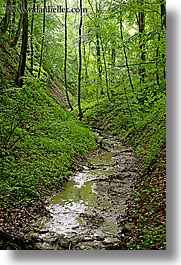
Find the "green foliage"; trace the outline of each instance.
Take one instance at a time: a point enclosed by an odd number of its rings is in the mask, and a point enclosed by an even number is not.
[[[0,188],[0,200],[3,207],[12,205],[23,204],[27,205],[32,204],[43,194],[48,194],[52,186],[56,186],[70,175],[72,171],[77,166],[77,161],[84,157],[88,152],[96,148],[95,137],[88,127],[83,126],[79,121],[74,120],[71,114],[58,105],[50,93],[45,87],[45,83],[29,78],[22,89],[14,89],[6,91],[1,97],[2,104],[1,113],[1,168],[0,175],[1,179]]]

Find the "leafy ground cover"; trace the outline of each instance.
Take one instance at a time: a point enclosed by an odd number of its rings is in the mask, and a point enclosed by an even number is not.
[[[8,90],[1,97],[2,101],[1,112],[1,135],[2,139],[1,143],[0,198],[1,211],[0,218],[0,228],[12,232],[24,226],[22,220],[24,215],[24,222],[28,215],[28,211],[32,215],[36,215],[36,211],[40,210],[40,205],[43,210],[43,199],[57,189],[63,181],[66,181],[76,167],[78,163],[87,153],[96,148],[95,136],[88,126],[74,119],[71,113],[67,111],[57,103],[43,83],[41,85],[34,80],[32,84],[26,85],[22,90]]]

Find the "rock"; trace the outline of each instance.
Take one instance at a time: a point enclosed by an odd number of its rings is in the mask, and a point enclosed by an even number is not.
[[[69,239],[64,237],[65,236],[59,236],[58,241],[57,251],[58,250],[65,249],[69,249],[70,240]]]
[[[128,233],[134,228],[134,224],[132,223],[126,223],[121,231],[121,233],[126,234],[124,233]]]
[[[34,240],[32,241],[39,239],[39,233],[37,232],[32,231],[28,233],[27,233],[25,237],[30,240]]]
[[[109,238],[105,238],[103,242],[104,244],[108,245],[109,244],[113,245],[117,243],[119,243],[119,239],[117,238],[111,237],[107,237]]]
[[[83,170],[89,170],[89,167],[83,165],[83,167],[82,165]]]

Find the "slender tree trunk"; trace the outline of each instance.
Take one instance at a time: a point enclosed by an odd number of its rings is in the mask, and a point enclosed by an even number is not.
[[[121,11],[122,6],[122,2],[120,2],[120,7],[121,5],[120,10],[120,33],[123,47],[123,51],[124,53],[126,66],[127,70],[128,76],[130,83],[133,93],[135,93],[133,84],[130,72],[128,61],[128,59],[125,46],[124,43],[123,31],[122,18],[122,9]]]
[[[161,26],[163,30],[164,27],[166,31],[166,11],[165,2],[164,0],[160,0],[161,8],[161,22],[162,26]],[[163,71],[164,79],[166,79],[166,71],[164,66]],[[162,57],[164,61],[165,59],[165,54],[162,54]]]
[[[97,21],[99,17],[98,18],[99,12],[99,10],[97,1],[95,2],[96,6],[96,10],[95,12],[92,4],[90,0],[88,0],[88,2],[94,15],[94,22],[96,29],[96,52],[97,66],[98,76],[97,81],[98,85],[96,90],[97,96],[97,101],[98,99],[98,90],[100,86],[101,88],[100,95],[104,94],[104,92],[102,84],[102,71],[101,54],[100,37],[99,35],[100,31],[99,25]]]
[[[38,78],[40,78],[41,69],[43,57],[44,42],[45,36],[45,30],[46,14],[46,0],[44,0],[44,6],[43,21],[42,36],[41,51],[40,58],[39,69],[38,74]]]
[[[144,83],[145,79],[145,75],[146,71],[145,67],[143,66],[145,62],[145,57],[146,59],[145,54],[146,56],[145,49],[144,37],[145,25],[145,13],[146,12],[142,11],[138,13],[137,18],[138,25],[139,29],[140,41],[141,62],[140,69],[139,68],[140,78],[140,83]],[[142,6],[144,2],[144,0],[142,0],[141,3]]]
[[[4,17],[0,23],[0,28],[2,32],[2,33],[6,33],[9,23],[11,14],[10,15],[11,7],[11,0],[7,0],[6,3],[6,12]]]
[[[98,74],[99,86],[101,86],[101,94],[103,94],[104,93],[102,85],[102,72],[101,57],[101,50],[100,46],[99,37],[98,33],[96,33],[96,50],[97,64]]]
[[[73,110],[73,108],[70,102],[68,91],[67,82],[67,0],[65,0],[65,17],[64,26],[65,34],[64,53],[64,80],[66,92],[67,101],[71,111]]]
[[[33,36],[34,32],[33,34],[34,26],[34,12],[32,12],[31,24],[30,35],[30,51],[31,49],[30,54],[30,61],[31,59],[30,65],[31,63],[30,70],[31,74],[33,74],[34,58],[34,49],[33,42],[34,38]],[[33,11],[35,8],[36,4],[36,0],[34,0],[33,3]]]
[[[159,76],[159,72],[158,68],[159,68],[158,62],[159,58],[159,43],[156,49],[156,80],[158,87],[160,87]],[[160,32],[158,35],[158,44],[160,41]]]
[[[164,27],[166,30],[166,10],[165,6],[164,1],[160,0],[160,4],[161,18],[161,28],[163,31]],[[162,34],[158,33],[158,45],[156,51],[156,79],[158,87],[160,86],[159,77],[159,68],[158,70],[159,66],[158,64],[159,58],[159,46],[161,39],[161,35]],[[166,74],[165,67],[163,67],[163,73],[164,79],[166,78]],[[165,58],[165,55],[164,54],[161,55],[164,61]]]
[[[161,15],[162,29],[164,27],[166,30],[166,10],[165,1],[164,0],[160,0],[161,8]]]
[[[10,47],[15,47],[19,39],[23,23],[23,12],[22,14],[21,12],[20,17],[18,25],[18,28],[14,37],[14,38],[10,43]]]
[[[80,0],[80,15],[79,32],[79,50],[78,48],[79,52],[79,61],[78,78],[78,107],[79,113],[78,115],[80,120],[82,120],[83,116],[83,113],[81,107],[81,78],[82,62],[81,45],[81,41],[82,25],[82,0]]]
[[[15,37],[15,30],[16,16],[16,12],[13,12],[12,22],[11,22],[13,26],[11,32],[11,39],[14,39]],[[12,3],[13,6],[16,6],[16,0],[13,0]]]
[[[83,42],[83,50],[84,58],[84,62],[85,76],[86,81],[88,81],[88,77],[89,79],[88,74],[87,64],[86,53],[86,49],[85,42]]]
[[[115,66],[116,56],[116,51],[114,47],[112,47],[111,52],[111,66],[114,67]]]
[[[87,64],[86,49],[85,41],[82,42],[83,48],[83,58],[84,64],[85,74],[85,78],[87,82],[88,80],[88,73]],[[84,27],[82,28],[83,32],[83,37],[85,33],[84,31]]]
[[[129,67],[128,60],[125,47],[124,42],[123,32],[122,13],[122,1],[120,1],[120,31],[123,48],[123,50],[125,58],[127,70],[130,83],[133,93],[134,93],[134,89],[132,81]],[[130,115],[131,120],[133,127],[135,130],[136,131],[137,131],[134,121],[133,115],[131,107],[129,103],[128,95],[127,94],[127,90],[125,86],[124,85],[124,90],[127,104]]]
[[[102,50],[103,59],[104,65],[105,74],[106,88],[107,96],[110,101],[109,86],[108,75],[107,71],[107,67],[105,54],[105,50],[103,44],[102,38],[100,38]]]
[[[26,64],[26,56],[28,40],[28,14],[29,13],[25,12],[23,14],[23,24],[22,39],[21,50],[19,63],[17,75],[16,80],[16,84],[20,87],[24,86],[23,85],[23,78],[25,70]],[[25,11],[27,8],[27,0],[22,0],[22,6],[24,9]]]
[[[115,77],[115,70],[114,70],[116,59],[116,51],[112,43],[112,46],[110,50],[110,57],[109,61],[110,60],[111,67],[110,71],[111,69],[110,74],[110,81],[112,87],[112,85],[113,84]],[[110,89],[111,95],[114,95],[114,90],[113,90],[111,86],[111,90]]]

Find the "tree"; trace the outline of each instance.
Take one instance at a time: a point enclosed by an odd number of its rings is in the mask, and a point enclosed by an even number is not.
[[[46,26],[45,28],[46,24],[45,26],[46,20],[46,0],[44,0],[43,16],[43,20],[42,33],[41,49],[40,56],[39,68],[38,73],[38,78],[40,78],[41,69],[43,56],[44,43],[45,37],[45,30]]]
[[[138,14],[136,15],[137,19],[138,26],[139,30],[140,44],[141,61],[140,68],[139,73],[140,71],[140,82],[144,82],[145,78],[145,74],[146,70],[144,66],[145,60],[145,43],[144,39],[145,23],[145,17],[144,4],[144,0],[139,0],[138,3],[139,9],[140,9]]]
[[[130,84],[133,92],[134,94],[135,92],[132,80],[129,66],[128,61],[128,59],[125,46],[124,42],[123,31],[123,24],[122,19],[123,15],[122,10],[122,0],[120,3],[120,32],[122,43],[123,50],[126,64],[127,70],[128,75]]]
[[[34,49],[33,45],[34,35],[33,37],[34,31],[34,12],[32,12],[31,24],[30,37],[30,46],[31,52],[30,50],[31,61],[31,65],[30,70],[31,74],[33,74],[34,58]],[[33,11],[35,8],[36,4],[36,0],[33,0]]]
[[[64,51],[64,78],[66,93],[67,101],[69,106],[72,112],[73,108],[72,105],[71,105],[68,92],[67,79],[67,0],[65,0],[65,19],[64,24],[65,36]]]
[[[10,14],[11,8],[11,0],[7,0],[6,3],[6,10],[5,15],[0,23],[0,28],[2,32],[3,33],[5,34],[7,30],[10,20],[10,16],[11,12]]]
[[[21,49],[19,63],[16,79],[16,84],[20,87],[24,86],[23,85],[23,77],[25,72],[26,62],[27,49],[28,39],[28,14],[26,10],[27,10],[27,0],[22,0],[22,8],[24,9],[23,16],[23,21],[22,34],[22,38]]]
[[[23,23],[23,12],[22,14],[21,12],[20,17],[17,30],[13,40],[10,42],[10,47],[12,47],[16,46],[17,43],[19,39]]]
[[[83,116],[83,113],[81,107],[81,79],[82,63],[82,56],[81,49],[82,39],[81,41],[82,33],[82,19],[83,15],[82,10],[82,0],[80,0],[79,5],[80,3],[80,13],[79,30],[79,38],[78,49],[79,61],[78,78],[78,108],[79,112],[78,115],[80,120],[82,120]]]

